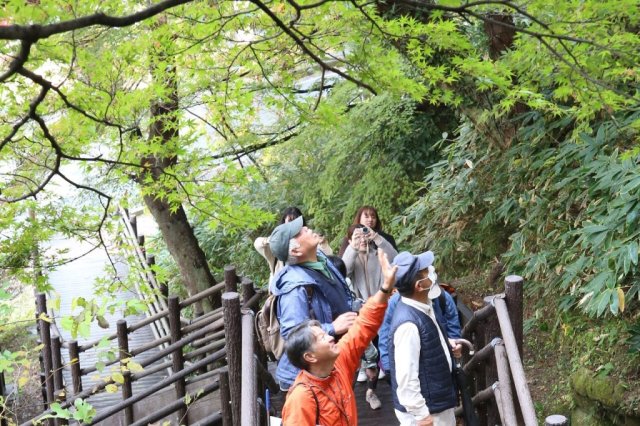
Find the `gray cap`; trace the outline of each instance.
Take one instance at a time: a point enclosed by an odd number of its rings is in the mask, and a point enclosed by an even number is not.
[[[270,249],[276,258],[284,262],[287,260],[289,253],[289,241],[299,233],[303,226],[303,217],[301,216],[291,221],[280,225],[276,227],[269,238]]]
[[[422,270],[426,269],[433,264],[434,259],[434,255],[432,251],[428,251],[416,256],[415,256],[408,252],[401,252],[394,258],[393,265],[397,265],[398,269],[396,273],[396,280],[395,287],[401,292],[408,290],[412,285],[415,280],[417,273]]]

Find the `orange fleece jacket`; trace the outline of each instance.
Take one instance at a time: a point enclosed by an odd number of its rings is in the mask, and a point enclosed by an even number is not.
[[[383,320],[387,304],[376,304],[370,299],[362,308],[357,319],[349,330],[339,341],[340,353],[337,359],[333,370],[327,378],[321,378],[314,376],[305,370],[301,370],[290,390],[283,409],[283,416],[282,421],[284,426],[312,426],[316,425],[317,408],[319,408],[319,417],[318,424],[334,426],[342,425],[349,426],[357,425],[357,408],[352,384],[355,373],[359,367],[361,356],[371,340],[375,337]]]

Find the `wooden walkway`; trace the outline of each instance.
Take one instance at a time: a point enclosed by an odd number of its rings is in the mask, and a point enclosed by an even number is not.
[[[71,310],[72,298],[83,297],[87,299],[94,299],[94,283],[96,278],[106,276],[106,268],[110,267],[107,256],[102,249],[97,249],[85,256],[59,267],[50,274],[50,281],[55,293],[50,295],[49,300],[57,294],[61,300],[59,312],[54,312],[57,328],[64,342],[72,340],[71,333],[61,328],[59,317],[79,313],[79,309]],[[124,316],[118,311],[111,315],[106,313],[105,318],[109,324],[109,329],[102,329],[95,320],[90,327],[90,336],[87,340],[78,335],[76,339],[80,345],[115,333],[117,321]],[[80,354],[81,366],[85,368],[93,365],[98,361],[107,361],[107,351],[112,350],[117,355],[117,340],[109,342],[108,348],[94,348]],[[91,246],[85,243],[67,240],[53,240],[50,247],[57,249],[68,249],[67,258],[73,258],[86,252]],[[88,402],[98,411],[121,401],[122,397],[121,392],[112,393],[103,392],[89,398]],[[130,335],[129,340],[130,349],[134,349],[154,340],[153,333],[148,325]],[[103,372],[83,377],[83,389],[88,389],[113,374],[113,366],[104,368]],[[166,377],[166,370],[148,376],[133,383],[133,392],[144,390],[150,385]],[[123,263],[116,263],[117,275],[122,278],[126,277],[129,268]],[[130,292],[108,295],[121,301],[137,297]],[[160,350],[156,348],[139,355],[133,359],[138,363]],[[125,317],[129,325],[146,318],[142,313],[138,315]],[[70,387],[72,382],[70,371],[66,368],[63,372],[65,383]],[[68,365],[69,361],[68,349],[62,348],[63,365]]]
[[[378,381],[376,393],[382,403],[382,407],[375,411],[371,409],[365,398],[366,389],[367,389],[366,383],[356,383],[354,388],[357,402],[358,412],[358,424],[362,426],[390,426],[399,424],[394,412],[391,390],[391,386],[386,378]]]

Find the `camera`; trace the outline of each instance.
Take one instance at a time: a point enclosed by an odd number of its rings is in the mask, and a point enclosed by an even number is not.
[[[358,313],[362,307],[364,303],[364,300],[359,298],[357,298],[353,300],[351,304],[351,310],[354,312]]]
[[[368,234],[370,230],[368,227],[362,227],[361,230],[362,228],[362,233],[364,234]]]

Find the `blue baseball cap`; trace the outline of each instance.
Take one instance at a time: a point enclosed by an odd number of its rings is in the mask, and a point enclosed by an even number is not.
[[[303,217],[300,216],[292,221],[290,221],[282,224],[276,227],[269,238],[269,245],[272,252],[276,258],[284,262],[286,262],[289,255],[289,241],[299,233],[303,226]]]
[[[394,258],[393,265],[399,266],[396,275],[396,281],[395,286],[401,293],[407,290],[412,286],[419,271],[426,269],[433,264],[435,258],[432,251],[428,251],[418,255],[417,256],[405,251],[400,253]]]

